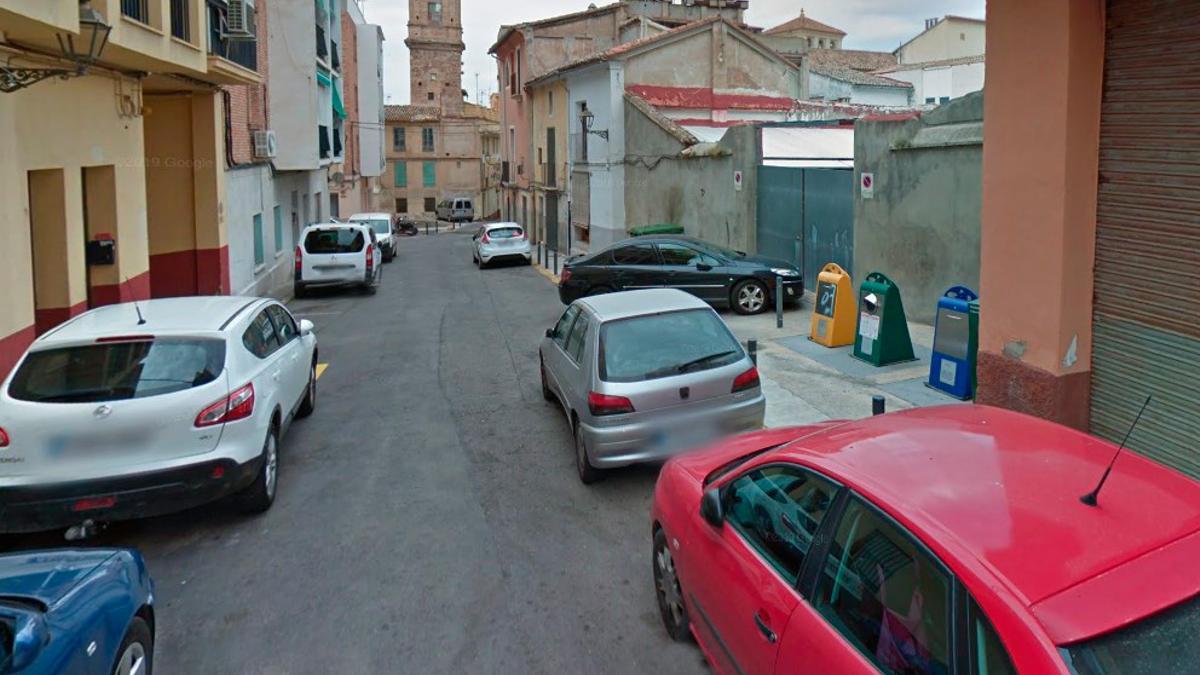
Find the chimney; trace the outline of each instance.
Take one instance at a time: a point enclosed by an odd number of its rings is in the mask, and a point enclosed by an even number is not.
[[[929,30],[938,24],[940,20],[936,18],[929,18],[925,20],[925,30]]]

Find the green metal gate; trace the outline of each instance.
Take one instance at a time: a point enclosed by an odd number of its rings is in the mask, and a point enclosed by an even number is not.
[[[806,289],[816,288],[816,275],[825,264],[832,262],[853,273],[853,170],[844,169],[776,167],[763,165],[758,167],[758,203],[757,254],[792,261],[802,267]]]

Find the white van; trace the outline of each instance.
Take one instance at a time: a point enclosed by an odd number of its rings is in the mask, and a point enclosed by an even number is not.
[[[436,207],[436,215],[438,220],[452,222],[469,222],[475,219],[473,199],[464,197],[457,197],[443,200]]]
[[[307,227],[301,234],[295,255],[294,297],[303,298],[308,290],[315,287],[348,286],[358,287],[369,294],[375,293],[381,281],[382,269],[382,255],[374,230],[367,223],[326,223]]]
[[[351,216],[347,222],[367,225],[373,229],[382,252],[384,263],[391,262],[396,255],[396,249],[391,215],[386,213],[360,213]]]

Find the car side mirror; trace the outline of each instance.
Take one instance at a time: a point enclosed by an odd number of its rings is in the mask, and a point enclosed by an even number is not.
[[[553,328],[547,328],[545,332],[545,337],[552,339],[557,336],[556,330]]]
[[[306,336],[312,334],[314,329],[314,325],[311,321],[306,319],[302,319],[299,323],[299,328],[301,336]]]
[[[713,269],[711,265],[703,263],[697,263],[696,267],[698,271],[705,272],[711,271]]]
[[[12,649],[8,660],[7,667],[3,672],[19,672],[31,666],[40,654],[45,645],[49,642],[50,635],[43,616],[39,613],[28,611],[17,617],[13,627]]]
[[[714,488],[707,491],[702,495],[700,506],[700,513],[703,519],[710,525],[716,528],[722,527],[724,520],[723,505],[719,489]]]

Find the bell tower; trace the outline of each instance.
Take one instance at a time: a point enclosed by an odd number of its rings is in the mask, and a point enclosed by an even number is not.
[[[461,0],[409,0],[408,36],[405,42],[410,54],[410,104],[418,106],[436,106],[445,114],[460,114],[463,107],[462,82],[462,57],[465,47],[462,38],[461,13]]]

